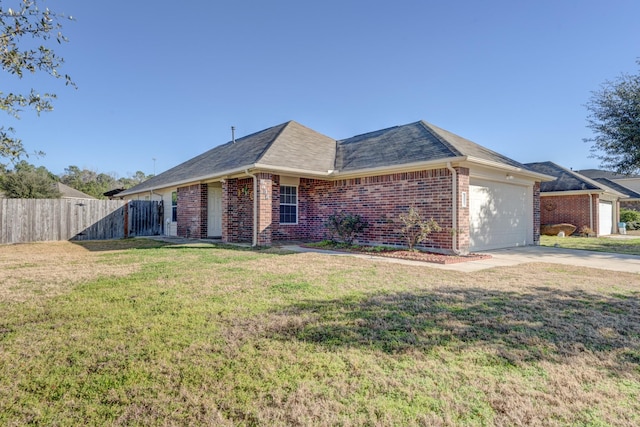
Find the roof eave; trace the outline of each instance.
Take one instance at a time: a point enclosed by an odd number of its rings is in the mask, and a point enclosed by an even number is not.
[[[255,169],[255,164],[248,165],[219,172],[173,182],[166,184],[158,185],[136,191],[126,190],[116,195],[119,196],[129,196],[129,195],[145,193],[167,188],[182,186],[189,184],[195,184],[204,181],[209,181],[217,179],[222,179],[226,177],[242,173],[246,170],[250,170]]]
[[[376,175],[388,174],[429,169],[445,168],[448,163],[457,163],[462,162],[467,159],[464,155],[463,157],[457,157],[442,159],[416,162],[390,166],[385,166],[359,169],[351,171],[337,171],[329,176],[334,179],[344,179],[353,178]]]
[[[594,189],[589,190],[574,190],[552,191],[541,191],[541,196],[559,196],[580,195],[585,195],[604,194],[606,190],[598,189],[600,190]]]
[[[270,165],[258,163],[255,163],[250,169],[257,171],[262,171],[275,173],[280,174],[288,174],[296,176],[305,177],[310,177],[326,179],[331,176],[334,172],[331,168],[323,171],[316,171],[304,169]]]
[[[488,160],[470,156],[467,156],[467,162],[470,164],[474,164],[492,168],[495,169],[505,170],[522,175],[533,178],[538,181],[545,182],[553,181],[557,178],[555,177],[530,170],[528,169],[514,166],[503,163]]]

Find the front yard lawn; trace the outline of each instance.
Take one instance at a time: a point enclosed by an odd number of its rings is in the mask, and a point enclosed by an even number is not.
[[[615,237],[573,237],[541,236],[541,245],[546,246],[553,246],[570,249],[578,249],[602,252],[608,252],[635,255],[640,255],[640,236],[633,238],[623,239]]]
[[[238,249],[205,244],[174,245],[146,240],[106,242],[58,243],[0,246],[0,425],[404,425],[445,426],[529,425],[640,426],[640,275],[547,264],[534,264],[492,269],[470,274],[347,257]]]

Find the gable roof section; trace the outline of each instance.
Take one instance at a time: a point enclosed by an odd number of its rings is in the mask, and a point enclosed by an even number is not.
[[[335,152],[335,140],[318,133],[295,122],[290,121],[226,143],[195,157],[119,194],[123,196],[205,179],[221,176],[228,172],[238,172],[245,168],[253,168],[258,162],[263,167],[272,167],[277,168],[295,165],[299,168],[311,171],[316,170],[325,172],[333,168]]]
[[[256,163],[264,167],[295,168],[313,172],[321,172],[325,174],[334,169],[336,146],[335,140],[293,121],[286,123],[284,128]]]
[[[611,180],[615,180],[629,178],[640,178],[640,176],[631,174],[627,175],[621,174],[615,172],[603,170],[595,169],[586,169],[582,170],[575,171],[582,175],[592,179],[596,179],[603,178]]]
[[[57,191],[61,193],[61,199],[96,199],[94,197],[75,189],[60,182],[56,182],[55,186]]]
[[[389,128],[364,134],[338,141],[338,145],[336,157],[336,170],[342,172],[427,161],[441,160],[445,161],[465,157],[475,160],[481,160],[519,168],[526,169],[525,166],[514,160],[479,145],[457,135],[423,121]]]
[[[596,178],[595,181],[599,182],[616,191],[625,195],[631,199],[636,200],[640,200],[640,193],[624,185],[624,181],[617,181],[619,180],[614,181],[610,179],[604,178]]]
[[[605,185],[580,174],[574,171],[567,169],[552,162],[548,161],[546,162],[528,163],[524,165],[530,169],[537,172],[556,177],[555,180],[541,183],[541,192],[585,191],[604,192],[608,192],[620,195],[625,195]]]

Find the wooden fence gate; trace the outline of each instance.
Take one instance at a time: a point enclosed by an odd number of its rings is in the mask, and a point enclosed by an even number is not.
[[[127,217],[128,229],[126,237],[149,236],[162,234],[163,219],[163,206],[162,202],[152,201],[144,201],[137,200],[128,202],[125,213]]]

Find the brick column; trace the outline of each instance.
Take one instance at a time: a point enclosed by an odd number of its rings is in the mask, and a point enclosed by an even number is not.
[[[265,173],[256,174],[257,184],[257,194],[253,196],[257,198],[257,231],[257,244],[260,246],[268,246],[272,245],[273,217],[273,175]]]
[[[206,238],[207,232],[208,188],[206,184],[197,184],[178,188],[177,229],[178,236],[190,238]]]
[[[467,168],[457,167],[459,168],[455,168],[457,172],[457,216],[455,228],[456,247],[460,253],[465,254],[469,253],[470,239],[470,224],[469,219],[470,215],[469,206],[469,169]],[[463,203],[463,198],[466,203],[466,207]]]
[[[540,186],[540,182],[535,182],[533,189],[533,241],[534,245],[540,245],[540,239],[541,217],[541,209]]]
[[[229,179],[222,182],[222,241],[229,243],[238,241],[238,230],[237,207],[237,194],[238,188],[236,179]]]

